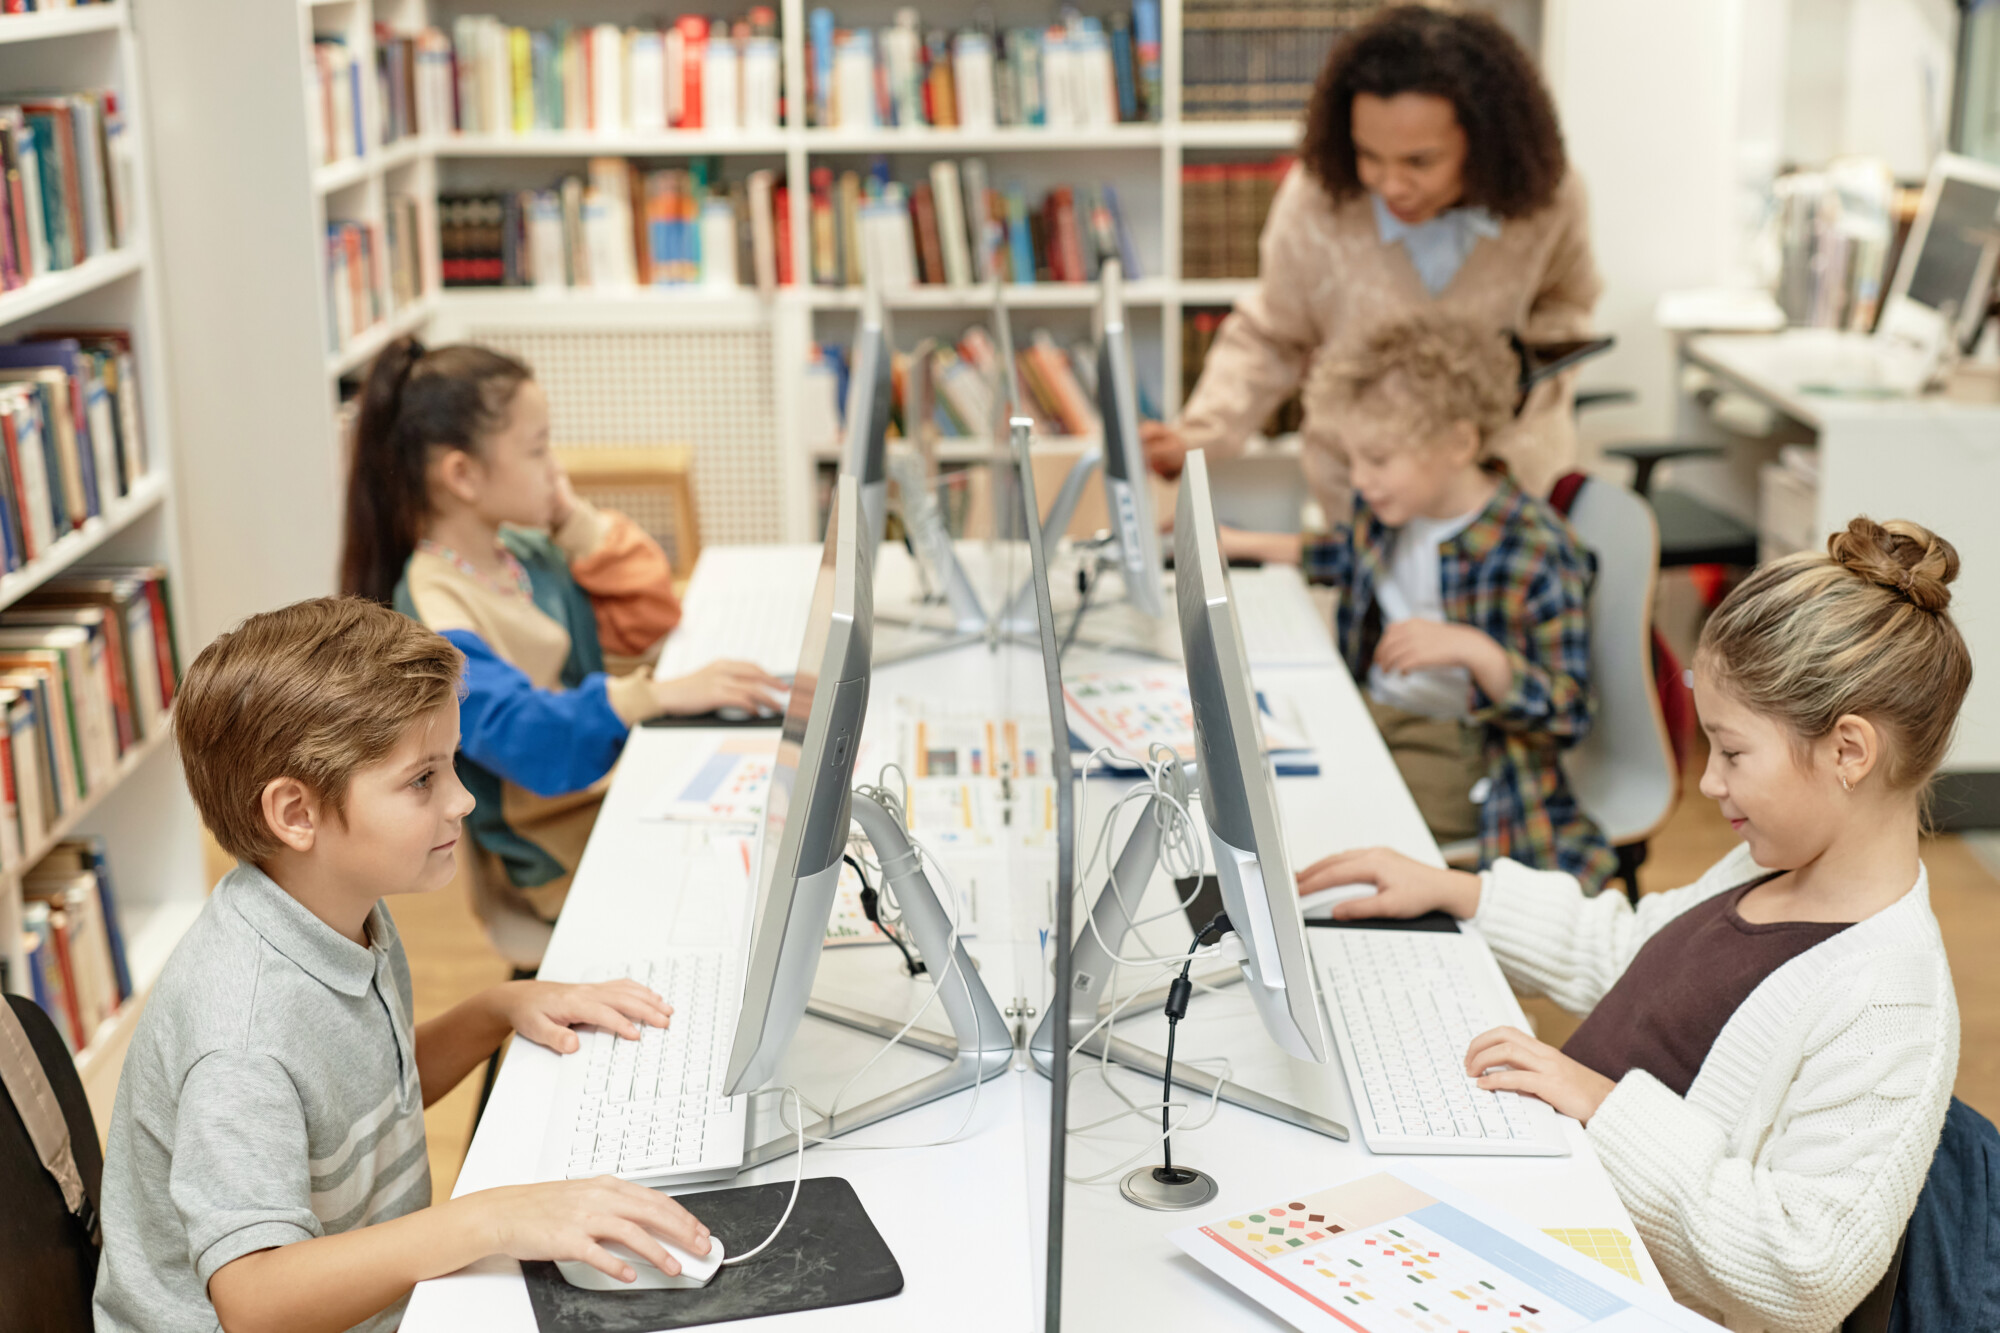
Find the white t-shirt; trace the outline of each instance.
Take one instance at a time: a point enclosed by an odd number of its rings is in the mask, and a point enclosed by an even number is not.
[[[1467,527],[1482,510],[1476,509],[1464,515],[1450,519],[1412,518],[1395,533],[1385,579],[1375,592],[1386,625],[1412,619],[1444,622],[1439,546]],[[1378,702],[1427,716],[1462,720],[1469,715],[1471,677],[1464,667],[1439,668],[1393,674],[1371,664],[1368,679],[1369,695]]]

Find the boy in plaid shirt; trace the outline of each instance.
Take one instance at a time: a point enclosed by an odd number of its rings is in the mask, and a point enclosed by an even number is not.
[[[1513,414],[1518,368],[1505,340],[1460,321],[1424,316],[1383,328],[1350,363],[1320,366],[1306,392],[1333,400],[1352,468],[1356,497],[1353,517],[1320,539],[1222,530],[1226,554],[1301,564],[1310,579],[1343,589],[1336,625],[1338,646],[1432,832],[1443,843],[1478,835],[1481,865],[1507,856],[1532,867],[1567,870],[1592,891],[1616,870],[1616,856],[1568,787],[1558,756],[1587,733],[1592,714],[1586,596],[1595,564],[1558,513],[1518,488],[1485,452],[1485,440]]]

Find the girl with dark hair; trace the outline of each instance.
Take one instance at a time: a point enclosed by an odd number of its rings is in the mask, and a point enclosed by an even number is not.
[[[1533,340],[1586,335],[1601,285],[1590,252],[1583,187],[1569,169],[1554,108],[1531,58],[1505,29],[1487,16],[1406,4],[1388,9],[1335,45],[1308,105],[1301,159],[1279,188],[1261,237],[1259,283],[1224,322],[1178,422],[1142,427],[1150,462],[1162,474],[1176,476],[1188,448],[1232,455],[1323,357],[1343,362],[1381,328],[1426,313]],[[1538,385],[1512,423],[1492,440],[1492,451],[1524,490],[1541,496],[1575,460],[1567,375]],[[1331,523],[1346,519],[1353,501],[1339,423],[1308,401],[1302,433],[1308,485]]]
[[[405,337],[377,356],[364,387],[348,489],[340,590],[387,604],[444,635],[466,658],[458,773],[478,804],[467,825],[473,839],[475,906],[502,954],[519,967],[535,967],[597,814],[605,780],[634,724],[659,715],[776,708],[783,684],[752,663],[716,662],[687,677],[655,682],[649,666],[616,677],[605,672],[605,654],[640,657],[680,621],[665,552],[626,517],[577,498],[550,450],[548,400],[526,365],[472,344],[427,350]]]

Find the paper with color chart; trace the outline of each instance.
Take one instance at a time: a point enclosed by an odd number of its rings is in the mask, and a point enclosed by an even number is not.
[[[1194,715],[1186,680],[1168,671],[1081,674],[1064,679],[1064,696],[1072,729],[1090,750],[1107,744],[1132,759],[1145,760],[1152,743],[1168,745],[1185,760],[1195,756]],[[1274,716],[1261,694],[1258,701],[1265,746],[1268,751],[1294,751],[1309,748],[1301,732]]]
[[[1170,1239],[1208,1268],[1300,1330],[1357,1330],[1361,1333],[1661,1333],[1717,1327],[1666,1298],[1500,1211],[1413,1169],[1400,1167],[1325,1189],[1288,1195],[1273,1205],[1171,1233]]]
[[[758,734],[735,733],[723,739],[686,779],[668,786],[647,813],[648,817],[666,820],[761,824],[771,779],[778,738],[775,732]]]

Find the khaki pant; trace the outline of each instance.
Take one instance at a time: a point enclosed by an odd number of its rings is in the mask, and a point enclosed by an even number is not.
[[[1368,709],[1433,836],[1441,843],[1477,837],[1480,827],[1480,809],[1471,796],[1472,789],[1486,774],[1482,728],[1469,722],[1425,716],[1367,698]]]

